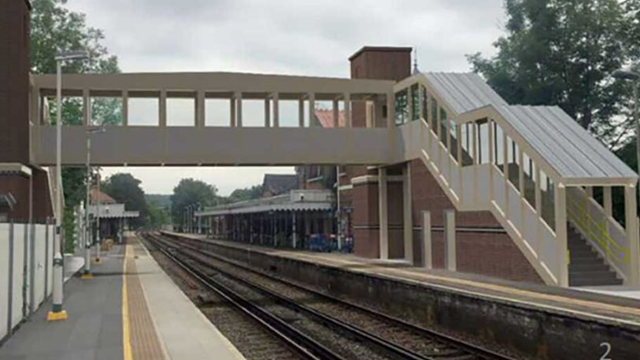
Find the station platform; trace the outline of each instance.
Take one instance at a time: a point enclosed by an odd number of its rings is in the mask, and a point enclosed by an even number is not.
[[[551,312],[587,320],[592,319],[616,325],[624,324],[640,331],[640,301],[637,297],[640,290],[620,287],[591,289],[587,288],[562,288],[529,283],[508,281],[485,276],[437,269],[429,270],[414,266],[403,260],[389,260],[367,259],[344,253],[325,253],[295,250],[278,249],[224,240],[216,240],[200,235],[174,233],[174,234],[212,242],[220,246],[241,249],[247,249],[252,252],[310,263],[315,265],[420,285],[449,292],[487,299],[494,302],[514,304],[528,308]]]
[[[0,347],[0,360],[84,359],[127,360],[136,359],[203,359],[242,360],[243,356],[211,323],[163,271],[135,237],[128,237],[126,245],[114,245],[110,251],[103,253],[103,261],[99,264],[92,265],[93,279],[83,280],[78,276],[73,276],[66,282],[64,307],[68,314],[68,320],[56,322],[46,322],[46,316],[51,307],[50,299]]]

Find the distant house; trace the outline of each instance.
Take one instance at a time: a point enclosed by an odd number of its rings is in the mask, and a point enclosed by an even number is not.
[[[265,174],[264,176],[262,190],[262,197],[265,198],[279,195],[287,193],[298,188],[298,176],[295,174]]]

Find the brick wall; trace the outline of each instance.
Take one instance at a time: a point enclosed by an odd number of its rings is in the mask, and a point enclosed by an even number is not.
[[[411,48],[401,47],[364,47],[349,58],[351,70],[351,78],[358,79],[382,79],[399,81],[409,76],[411,71]],[[355,242],[354,251],[356,255],[371,258],[379,257],[378,182],[354,185],[351,195],[353,210],[353,225]],[[389,239],[389,250],[391,258],[403,256],[402,240],[403,236],[402,223],[402,187],[389,183],[388,187]],[[355,102],[352,107],[352,123],[354,127],[366,127],[366,113],[364,104]],[[377,176],[377,169],[367,169],[367,166],[349,166],[345,168],[348,175],[344,181],[349,184],[352,178],[367,175]]]
[[[29,6],[27,2],[20,0],[0,0],[0,52],[0,162],[15,162],[25,164],[29,164],[29,38]]]
[[[538,274],[508,235],[502,228],[489,211],[484,212],[456,212],[456,221],[457,271],[478,274],[518,281],[523,281],[543,283]],[[438,268],[444,268],[444,233],[441,229],[444,225],[444,210],[455,208],[421,160],[413,160],[411,164],[412,212],[414,227],[413,237],[414,243],[414,260],[418,263],[423,263],[421,248],[422,244],[422,211],[427,210],[431,212],[432,225],[435,229],[432,233],[433,267]]]

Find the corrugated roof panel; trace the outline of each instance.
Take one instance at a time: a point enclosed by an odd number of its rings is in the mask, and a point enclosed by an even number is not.
[[[523,113],[522,110],[515,106],[502,106],[496,108],[502,116],[535,150],[560,174],[569,172],[569,168],[562,160],[562,153],[557,145],[547,138],[535,135],[541,131],[537,128],[538,124]],[[548,147],[546,144],[552,144]]]
[[[558,107],[538,106],[513,106],[507,105],[496,108],[505,120],[514,127],[517,132],[564,178],[582,178],[635,177],[635,173],[596,139]]]
[[[476,110],[488,106],[495,108],[510,125],[564,178],[636,178],[637,174],[560,108],[556,106],[510,106],[478,75],[474,73],[430,73],[423,74],[433,89],[458,115]]]
[[[637,174],[612,152],[586,130],[580,126],[565,112],[560,108],[556,106],[545,108],[549,115],[555,117],[557,123],[561,126],[562,130],[570,132],[581,149],[589,149],[590,153],[594,155],[590,160],[600,167],[605,174],[615,174],[622,177],[630,176],[634,178]]]
[[[452,110],[460,114],[488,105],[506,105],[506,102],[476,74],[472,73],[425,73],[426,78],[444,100],[453,108]]]

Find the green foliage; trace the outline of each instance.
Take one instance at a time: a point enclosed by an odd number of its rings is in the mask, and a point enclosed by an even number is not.
[[[140,211],[140,217],[131,223],[133,226],[141,226],[149,216],[148,208],[144,193],[140,186],[141,181],[137,179],[128,173],[119,173],[111,176],[105,180],[101,186],[101,190],[109,195],[119,203],[123,203],[128,211]]]
[[[234,202],[250,200],[260,198],[262,195],[263,189],[262,185],[257,185],[247,188],[237,189],[232,192],[228,197],[223,200],[223,202],[228,203],[232,203]]]
[[[200,204],[201,207],[214,205],[216,199],[217,191],[216,187],[199,180],[189,179],[182,179],[179,184],[175,187],[171,196],[171,213],[174,224],[182,224],[184,220],[185,207],[196,204]]]
[[[628,104],[630,88],[627,84],[612,79],[611,74],[638,56],[640,33],[638,22],[638,1],[621,2],[617,0],[505,0],[505,6],[507,17],[506,34],[493,44],[499,50],[495,57],[487,59],[479,53],[467,56],[474,70],[484,76],[492,87],[511,104],[557,105],[612,148],[617,148],[630,139],[627,133],[632,124],[625,104]]]
[[[101,30],[87,26],[84,14],[70,11],[64,7],[66,0],[31,0],[30,66],[32,73],[40,74],[55,73],[56,69],[55,54],[61,51],[84,49],[89,53],[91,59],[78,61],[68,61],[63,68],[64,73],[108,73],[119,72],[117,57],[109,55],[107,49],[100,43],[105,38]],[[64,186],[65,202],[66,209],[71,209],[79,203],[84,197],[86,184],[85,179],[86,169],[80,168],[64,168],[62,174]],[[62,114],[63,122],[69,124],[82,124],[82,108],[80,99],[74,98],[68,98],[63,101]],[[109,99],[95,101],[94,105],[97,118],[109,121],[115,121],[112,114],[115,110],[109,106]],[[66,244],[72,243],[73,221],[69,223],[65,221]],[[50,102],[50,118],[54,124],[56,120],[56,102]]]
[[[152,203],[152,202],[159,206],[163,208],[170,208],[171,206],[171,195],[161,194],[145,194],[145,198],[148,204]]]
[[[156,229],[160,229],[163,225],[167,225],[171,223],[171,220],[169,212],[166,207],[163,206],[157,202],[153,201],[149,201],[147,204],[148,210],[148,217],[145,223],[146,228]]]
[[[71,11],[65,8],[66,0],[32,0],[30,45],[31,49],[31,72],[43,74],[56,72],[55,54],[62,51],[85,49],[89,54],[89,60],[76,60],[67,62],[64,67],[65,73],[86,73],[90,72],[103,73],[119,72],[117,57],[109,55],[107,49],[101,43],[105,36],[101,30],[87,26],[84,14]]]

